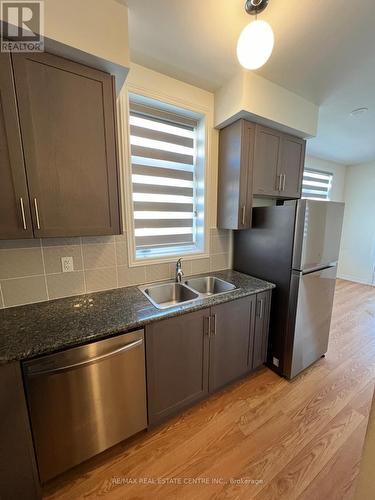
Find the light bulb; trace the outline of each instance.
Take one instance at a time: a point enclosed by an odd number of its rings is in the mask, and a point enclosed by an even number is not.
[[[266,21],[260,20],[253,21],[244,28],[239,37],[237,45],[237,56],[241,65],[247,69],[252,70],[258,69],[265,64],[271,55],[274,44],[274,35],[271,26]]]

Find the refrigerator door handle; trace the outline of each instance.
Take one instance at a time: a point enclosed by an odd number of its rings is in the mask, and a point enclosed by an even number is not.
[[[312,268],[309,268],[301,271],[301,274],[304,275],[311,274],[315,272],[321,271],[325,269],[329,269],[337,267],[338,262],[330,262],[332,263],[328,263],[325,265]]]

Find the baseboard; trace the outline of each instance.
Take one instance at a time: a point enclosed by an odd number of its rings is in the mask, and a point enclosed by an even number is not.
[[[340,279],[353,282],[360,284],[372,286],[375,286],[375,284],[372,282],[368,281],[364,281],[364,280],[351,275],[349,275],[341,274],[336,277],[339,279]]]

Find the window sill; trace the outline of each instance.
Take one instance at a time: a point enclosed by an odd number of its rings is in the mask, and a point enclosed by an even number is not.
[[[151,265],[155,264],[170,263],[174,263],[180,258],[182,258],[182,261],[186,260],[188,261],[209,258],[210,257],[209,253],[205,252],[194,251],[196,252],[184,253],[167,256],[162,257],[158,257],[152,256],[148,258],[138,259],[133,261],[129,261],[129,267],[138,267]]]

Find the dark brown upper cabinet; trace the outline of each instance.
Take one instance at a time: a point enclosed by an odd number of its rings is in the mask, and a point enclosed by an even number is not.
[[[120,212],[115,127],[115,96],[112,77],[108,74],[47,53],[32,54],[16,54],[12,56],[16,91],[32,218],[35,237],[50,237],[118,234],[120,230]]]
[[[286,198],[300,198],[302,191],[303,169],[304,171],[305,151],[306,141],[296,137],[284,134],[282,138],[281,157],[278,172],[281,178],[280,187],[281,190],[280,195]]]
[[[29,200],[23,156],[16,101],[10,55],[5,53],[0,53],[0,238],[8,239],[29,238],[33,237]]]
[[[260,126],[256,126],[255,144],[253,174],[253,195],[273,196],[278,197],[280,185],[278,174],[282,144],[282,135],[276,131]]]
[[[305,140],[285,134],[276,130],[251,123],[245,120],[239,120],[220,130],[218,198],[218,227],[225,229],[246,229],[251,227],[251,213],[253,196],[266,197],[277,199],[296,199],[301,197],[301,193],[305,153]]]
[[[301,197],[301,190],[304,164],[305,154],[305,140],[268,128],[256,125],[254,162],[253,169],[253,194],[256,196],[261,196],[292,199]]]
[[[253,188],[253,162],[255,129],[255,125],[244,120],[239,120],[220,131],[219,154],[218,202],[218,227],[225,229],[245,229],[251,227],[252,202]]]

